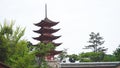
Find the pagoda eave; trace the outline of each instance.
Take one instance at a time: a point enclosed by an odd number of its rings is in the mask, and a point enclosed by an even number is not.
[[[36,37],[32,38],[35,39],[39,41],[50,40],[54,40],[62,36],[41,36],[40,37]]]
[[[42,21],[44,22],[53,23],[58,23],[56,22],[55,22],[47,18],[46,18]]]
[[[34,32],[39,33],[54,33],[58,31],[59,30],[61,29],[51,29],[53,28],[48,29],[42,28],[42,29],[34,31]]]
[[[62,53],[62,51],[59,51],[51,50],[48,55],[56,55]]]
[[[48,56],[51,56],[56,55],[62,53],[62,51],[58,51],[52,50],[48,52]],[[35,56],[39,57],[43,57],[43,55],[42,54],[38,54]]]
[[[39,22],[41,23],[34,24],[34,25],[42,27],[45,26],[51,27],[56,25],[60,22],[52,23],[45,23]]]
[[[63,43],[53,43],[55,42],[51,43],[55,46],[58,46],[62,44]]]
[[[45,18],[45,19],[38,23],[34,24],[34,25],[42,27],[45,26],[51,27],[54,26],[60,22],[54,22],[50,20],[47,18]]]
[[[53,40],[58,38],[62,36],[55,36],[48,34],[44,34],[40,36],[37,38],[46,39],[53,39]]]

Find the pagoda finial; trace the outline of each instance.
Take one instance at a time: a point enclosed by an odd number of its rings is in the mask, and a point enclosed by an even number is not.
[[[45,4],[45,18],[47,18],[47,4]]]

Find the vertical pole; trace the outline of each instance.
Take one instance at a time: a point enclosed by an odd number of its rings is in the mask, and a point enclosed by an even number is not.
[[[45,4],[45,18],[47,18],[47,4]]]

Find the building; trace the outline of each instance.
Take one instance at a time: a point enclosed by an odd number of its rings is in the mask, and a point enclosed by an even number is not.
[[[39,33],[37,34],[41,34],[40,35],[39,37],[34,37],[33,39],[40,41],[40,42],[45,44],[52,43],[55,47],[55,48],[61,44],[62,43],[56,43],[52,41],[55,40],[59,38],[60,37],[62,36],[54,36],[53,33],[54,33],[60,30],[61,29],[53,29],[52,27],[58,24],[60,22],[55,22],[50,20],[50,19],[47,18],[47,6],[46,6],[45,10],[46,8],[45,12],[46,11],[44,20],[42,20],[38,23],[37,23],[34,25],[40,27],[40,29],[33,32]],[[56,51],[55,49],[51,49],[51,51],[50,51],[48,56],[46,56],[46,59],[49,60],[54,60],[54,55],[56,55],[62,52],[63,51]]]
[[[58,68],[120,68],[120,62],[82,62],[78,63],[60,63],[60,67]]]

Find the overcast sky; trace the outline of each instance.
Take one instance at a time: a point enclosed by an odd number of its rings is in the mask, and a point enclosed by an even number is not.
[[[75,53],[77,54],[83,52],[84,52],[88,51],[83,49],[85,45],[88,45],[87,41],[89,40],[89,35],[91,32],[95,32],[95,33],[99,32],[102,37],[103,37],[105,41],[106,42],[102,45],[109,49],[108,50],[107,53],[112,53],[120,43],[120,4],[120,0],[0,0],[0,22],[3,23],[4,19],[7,19],[8,21],[13,20],[15,20],[15,26],[27,27],[26,28],[26,30],[24,38],[30,41],[35,44],[38,42],[34,40],[33,41],[32,37],[36,37],[39,35],[35,33],[32,31],[40,29],[38,27],[33,25],[33,23],[37,23],[44,19],[45,17],[45,3],[47,3],[48,9],[48,17],[49,19],[60,23],[54,27],[55,29],[60,28],[62,29],[53,35],[61,35],[63,36],[55,41],[57,43],[62,43],[60,42],[64,43],[58,47],[57,46],[57,50],[63,50],[64,48],[68,49],[68,53],[71,54]]]

